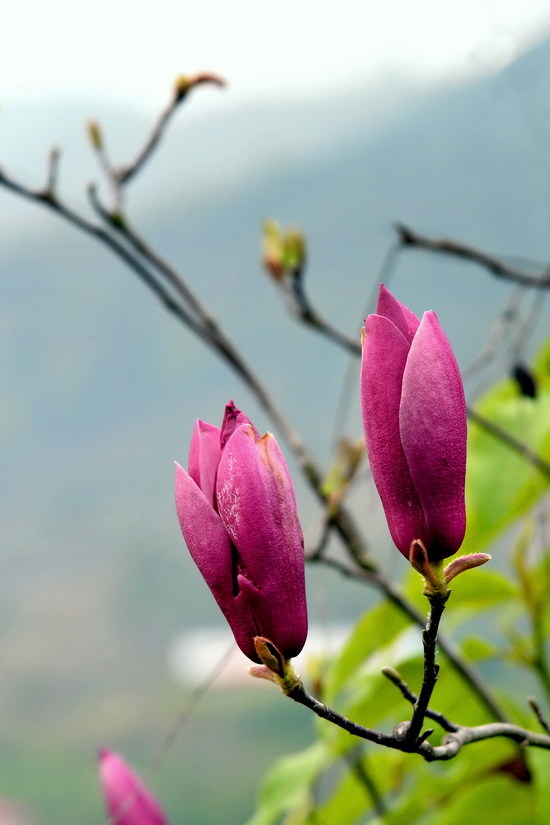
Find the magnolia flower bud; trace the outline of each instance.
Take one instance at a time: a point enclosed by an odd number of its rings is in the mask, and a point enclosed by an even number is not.
[[[455,553],[463,541],[465,530],[466,411],[463,387],[455,357],[434,312],[426,312],[421,321],[381,285],[376,314],[367,317],[363,345],[361,380],[361,400],[367,451],[373,475],[385,512],[391,535],[398,549],[408,558],[413,542],[420,542],[426,551],[429,562],[437,562]]]
[[[176,507],[183,535],[193,558],[229,624],[240,648],[253,662],[261,663],[253,641],[260,636],[273,643],[286,660],[301,652],[307,633],[307,612],[305,594],[303,537],[297,513],[294,489],[284,459],[274,436],[267,433],[261,438],[247,417],[230,402],[226,409],[222,429],[198,420],[191,442],[188,473],[176,463]]]
[[[99,753],[100,769],[100,780],[105,800],[106,807],[109,818],[113,825],[168,825],[168,821],[157,801],[139,778],[118,755],[102,748]]]

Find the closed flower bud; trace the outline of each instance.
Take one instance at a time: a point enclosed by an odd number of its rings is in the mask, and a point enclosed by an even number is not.
[[[455,356],[434,312],[426,312],[421,321],[381,285],[376,314],[367,317],[363,346],[361,377],[361,400],[367,451],[373,475],[384,509],[391,535],[398,549],[408,558],[413,541],[420,541],[425,548],[429,562],[437,562],[455,553],[462,543],[465,531],[464,487],[466,462],[466,413],[463,387]]]
[[[178,102],[184,99],[190,90],[200,84],[209,84],[221,87],[226,86],[226,81],[220,76],[211,72],[202,72],[191,76],[181,75],[176,78],[174,85],[174,91],[175,97]]]
[[[260,636],[272,642],[287,660],[302,650],[307,633],[307,613],[305,595],[303,538],[298,518],[294,489],[284,459],[274,436],[268,433],[261,437],[246,416],[231,403],[227,406],[221,429],[198,420],[191,442],[188,473],[177,464],[175,489],[177,512],[184,538],[193,558],[229,624],[239,647],[254,662],[261,663],[254,645],[254,638]]]
[[[157,801],[139,778],[118,755],[102,748],[99,753],[100,771],[100,780],[104,796],[108,816],[113,825],[168,825],[168,821]]]
[[[87,129],[89,138],[94,149],[98,150],[103,148],[103,140],[102,133],[101,129],[99,125],[96,121],[89,121],[87,125]]]

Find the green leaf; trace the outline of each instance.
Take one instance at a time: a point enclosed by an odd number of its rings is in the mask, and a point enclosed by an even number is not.
[[[409,620],[388,601],[384,601],[368,611],[359,619],[345,645],[336,657],[327,674],[325,689],[325,699],[330,704],[334,702],[340,692],[348,683],[351,678],[365,663],[369,657],[385,646],[393,639],[409,624]]]
[[[499,656],[499,649],[485,640],[477,636],[468,636],[462,640],[460,647],[461,653],[465,658],[471,662],[477,662],[491,658],[495,658]]]
[[[539,563],[535,565],[531,575],[533,585],[536,595],[536,599],[540,605],[542,610],[548,613],[550,606],[548,596],[550,589],[550,553],[547,548]]]
[[[346,769],[329,798],[316,810],[317,820],[324,825],[353,825],[360,817],[362,822],[366,813],[370,811],[372,816],[378,811],[379,816],[387,809],[390,796],[395,793],[399,794],[405,778],[409,779],[423,764],[417,760],[412,761],[408,754],[371,745],[365,745],[355,749],[349,754],[342,766]],[[385,822],[383,818],[375,821]]]
[[[261,786],[257,808],[247,825],[274,825],[285,814],[294,809],[307,803],[312,787],[320,774],[328,765],[331,760],[323,742],[317,742],[301,752],[284,757],[276,762],[264,779]]]
[[[520,809],[527,807],[527,818],[519,816],[514,825],[533,825],[531,817],[533,804],[528,786],[511,778],[509,773],[502,773],[518,755],[517,746],[508,741],[495,739],[477,743],[466,747],[450,762],[438,762],[428,765],[408,762],[406,767],[408,782],[395,793],[388,812],[383,821],[384,825],[465,825],[495,820],[500,825],[500,811],[507,806],[507,796],[494,796],[492,802],[492,817],[484,816],[474,808],[477,793],[483,798],[485,785],[489,786],[488,794],[494,793],[496,777],[496,787],[509,788],[514,814],[518,815],[518,808],[514,804],[516,785],[520,788]],[[507,816],[504,821],[509,822]]]
[[[359,818],[364,816],[372,807],[372,799],[355,773],[349,771],[344,774],[331,798],[317,810],[319,821],[325,825],[353,825]]]
[[[538,816],[538,821],[543,825],[550,822],[550,784],[547,779],[550,773],[550,752],[547,750],[532,748],[529,753],[529,764],[533,777],[536,790],[536,808]]]
[[[534,794],[529,784],[523,783],[504,775],[494,775],[478,784],[465,790],[454,802],[441,811],[438,825],[462,825],[469,822],[489,822],[495,819],[499,825],[537,825],[539,821],[536,814]]]
[[[447,604],[446,612],[461,608],[473,608],[477,611],[489,609],[502,603],[508,604],[518,595],[518,591],[514,584],[504,575],[500,571],[483,569],[484,570],[475,569],[464,573],[453,582],[452,593]]]
[[[443,628],[447,617],[453,610],[460,608],[470,608],[480,611],[492,608],[502,603],[509,604],[511,599],[515,598],[519,591],[512,581],[500,572],[490,568],[491,562],[483,569],[478,568],[464,572],[452,582],[452,593],[447,604],[443,621]],[[405,581],[405,593],[421,613],[427,616],[429,608],[428,600],[422,593],[422,578],[415,570],[411,569]]]
[[[544,490],[550,486],[550,478],[537,469],[522,455],[508,446],[500,439],[472,421],[469,430],[467,482],[466,491],[468,527],[465,542],[466,552],[479,552],[523,514],[529,510]],[[477,411],[485,418],[524,444],[550,464],[550,374],[548,370],[550,355],[550,338],[537,357],[533,369],[538,385],[538,396],[534,399],[519,395],[516,383],[509,379],[501,381],[486,393],[477,406]]]

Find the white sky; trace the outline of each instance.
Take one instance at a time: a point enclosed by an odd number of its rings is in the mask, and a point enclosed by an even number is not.
[[[550,29],[550,5],[547,0],[379,0],[339,0],[328,5],[319,0],[193,0],[157,0],[139,5],[135,0],[22,0],[8,4],[2,15],[2,48],[0,52],[0,106],[23,91],[57,92],[71,89],[139,99],[156,104],[165,100],[167,88],[177,74],[209,69],[228,77],[234,94],[249,96],[293,91],[321,91],[329,83],[339,84],[347,78],[390,69],[432,78],[491,70],[503,64]]]

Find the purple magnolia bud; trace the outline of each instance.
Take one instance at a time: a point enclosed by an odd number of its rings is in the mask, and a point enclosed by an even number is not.
[[[259,635],[271,640],[287,660],[297,655],[304,645],[307,633],[307,614],[305,594],[303,537],[297,513],[294,488],[284,459],[274,436],[268,433],[261,437],[246,416],[231,403],[227,405],[221,429],[198,420],[191,442],[188,473],[177,463],[175,488],[177,512],[184,538],[193,558],[228,622],[240,648],[253,662],[260,663],[253,639]]]
[[[455,553],[463,541],[465,530],[465,512],[464,491],[466,460],[466,413],[463,386],[454,354],[434,312],[425,312],[421,322],[382,285],[375,314],[366,319],[361,372],[361,400],[367,451],[373,475],[385,512],[391,535],[398,548],[408,559],[412,541],[420,541],[424,545],[430,562],[439,561]]]
[[[100,774],[100,779],[108,815],[114,825],[168,825],[168,821],[157,801],[139,778],[118,755],[102,748],[99,752]]]

